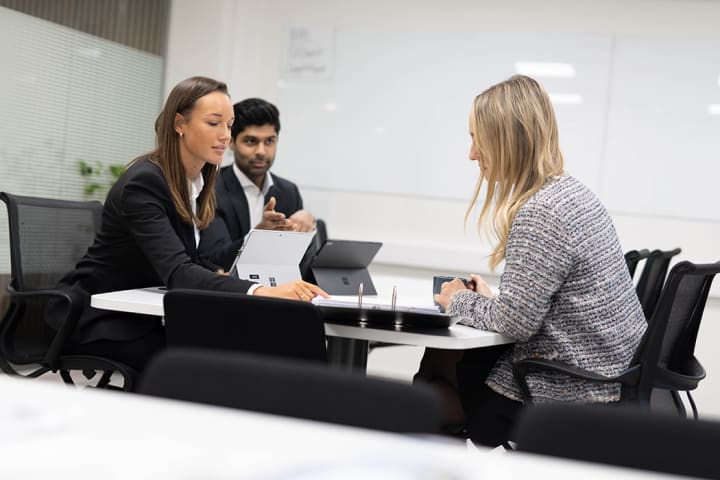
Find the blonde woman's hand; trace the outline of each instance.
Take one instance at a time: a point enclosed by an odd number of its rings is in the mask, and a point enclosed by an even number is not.
[[[460,291],[468,289],[462,280],[455,278],[453,281],[447,282],[442,283],[440,292],[438,294],[434,295],[434,299],[443,309],[447,309],[453,295]]]
[[[484,296],[488,297],[492,297],[494,296],[489,286],[485,280],[479,275],[475,274],[471,274],[470,277],[474,286],[474,290],[478,293]]]
[[[260,286],[252,293],[255,295],[303,301],[309,302],[316,296],[320,296],[324,298],[329,298],[328,294],[318,286],[301,280],[299,280],[273,287]]]

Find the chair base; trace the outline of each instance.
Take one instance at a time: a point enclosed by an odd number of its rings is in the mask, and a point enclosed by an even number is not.
[[[49,373],[58,375],[65,385],[127,391],[134,391],[139,374],[129,366],[115,362],[110,362],[104,359],[82,356],[72,356],[64,358],[56,371],[37,363],[27,364],[14,364],[10,362],[5,362],[9,370],[4,370],[6,374],[19,376],[25,378],[38,378]],[[74,371],[81,371],[88,382],[84,384],[78,383],[70,373]],[[113,374],[117,372],[123,377],[123,386],[119,387],[111,384]],[[95,384],[88,381],[95,378],[98,372],[103,373]],[[93,368],[88,368],[89,361],[93,361]]]

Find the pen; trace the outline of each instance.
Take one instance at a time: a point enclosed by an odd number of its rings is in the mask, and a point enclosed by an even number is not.
[[[391,300],[391,307],[392,311],[395,311],[396,307],[397,290],[397,286],[395,285],[394,284],[393,288]]]

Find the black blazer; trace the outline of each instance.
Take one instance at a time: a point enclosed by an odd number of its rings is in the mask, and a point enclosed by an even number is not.
[[[215,185],[217,203],[215,220],[209,228],[206,237],[200,243],[200,251],[203,256],[210,259],[227,270],[232,263],[246,235],[254,225],[250,225],[250,213],[245,193],[233,170],[232,165],[221,168]],[[276,205],[275,210],[284,214],[288,217],[303,208],[303,202],[298,187],[293,183],[274,174],[270,174],[274,184],[269,190],[265,198],[266,204],[272,196],[276,197]],[[227,237],[230,237],[231,245],[227,245]]]
[[[137,338],[157,327],[157,322],[148,321],[147,316],[120,314],[89,307],[90,294],[163,285],[171,288],[192,288],[246,293],[253,282],[216,274],[213,270],[217,267],[199,256],[195,243],[193,227],[182,222],[173,204],[168,186],[159,167],[147,159],[143,159],[129,168],[112,187],[107,196],[104,206],[101,226],[92,245],[73,271],[60,281],[84,307],[73,337],[73,341],[86,342],[99,339],[126,340]],[[54,315],[51,308],[48,322],[53,326]]]

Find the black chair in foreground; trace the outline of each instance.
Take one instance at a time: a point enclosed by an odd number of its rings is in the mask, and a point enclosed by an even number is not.
[[[677,392],[694,390],[705,375],[705,370],[694,355],[694,347],[707,298],[714,276],[720,272],[720,262],[711,264],[695,264],[685,261],[675,265],[669,275],[656,309],[648,324],[646,332],[628,368],[614,376],[605,376],[555,360],[537,359],[527,359],[516,362],[513,367],[514,376],[519,385],[525,405],[533,403],[528,378],[532,371],[540,369],[560,373],[572,378],[582,379],[592,382],[621,384],[621,403],[637,404],[649,409],[653,389],[658,389]],[[690,396],[693,415],[697,420],[697,410]],[[684,416],[684,408],[676,403],[676,411]]]
[[[429,389],[332,369],[314,362],[306,362],[248,354],[202,350],[170,349],[157,355],[146,368],[140,383],[139,393],[168,398],[352,426],[401,433],[439,433],[441,418],[441,399]]]
[[[515,435],[518,451],[680,475],[716,479],[720,479],[720,464],[717,460],[716,447],[720,442],[720,423],[704,421],[692,422],[672,416],[654,414],[631,408],[610,407],[564,404],[544,404],[527,408],[518,419]]]
[[[641,261],[645,260],[650,254],[649,250],[645,249],[640,250],[631,250],[625,253],[624,256],[631,278],[634,278],[635,273],[638,265]]]
[[[315,306],[309,303],[234,293],[184,289],[174,289],[164,295],[165,330],[168,348],[184,347],[223,350],[239,351],[313,361],[326,362],[327,358],[324,328],[324,323]]]
[[[670,263],[672,258],[682,252],[680,248],[667,251],[657,250],[652,251],[647,258],[636,287],[636,291],[646,318],[650,319],[656,307],[665,282]]]
[[[8,288],[11,300],[10,308],[0,324],[0,353],[4,360],[2,368],[6,373],[23,375],[33,378],[49,372],[59,372],[65,383],[74,384],[69,371],[81,370],[89,380],[94,377],[96,371],[102,371],[103,375],[95,386],[108,387],[113,372],[119,372],[124,378],[123,390],[131,390],[137,374],[132,368],[120,362],[100,356],[74,355],[66,350],[67,341],[72,333],[79,315],[79,305],[65,292],[56,289],[59,280],[74,267],[92,243],[101,220],[102,205],[98,202],[69,201],[22,196],[1,192],[0,198],[7,206],[9,225],[11,268],[11,282]],[[44,321],[46,303],[52,299],[63,301],[67,308],[67,314],[61,327],[56,333]]]

